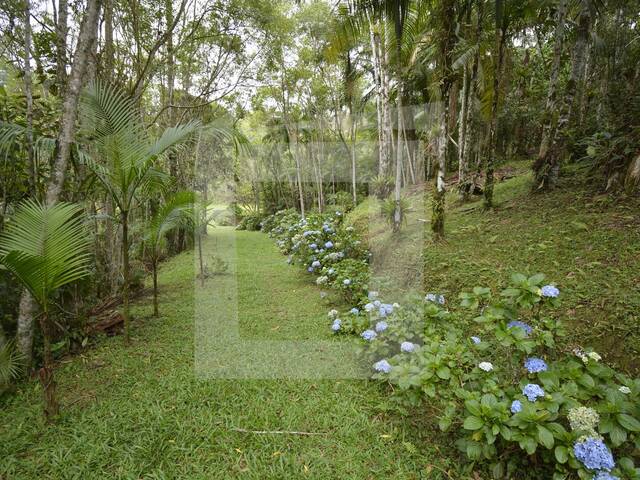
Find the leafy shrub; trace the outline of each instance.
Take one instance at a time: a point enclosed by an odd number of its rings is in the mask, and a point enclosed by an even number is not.
[[[455,435],[457,445],[472,465],[477,464],[490,471],[493,478],[609,479],[614,478],[639,479],[640,475],[632,459],[640,446],[640,380],[633,380],[605,365],[597,353],[580,347],[568,348],[559,341],[564,335],[562,324],[549,313],[559,304],[559,291],[554,285],[543,285],[544,275],[528,277],[515,273],[509,286],[497,295],[488,288],[475,287],[472,292],[460,294],[462,314],[448,312],[443,296],[430,294],[423,300],[382,308],[382,302],[366,304],[367,320],[354,322],[350,314],[334,315],[332,330],[358,333],[364,323],[370,328],[361,333],[367,344],[364,354],[372,369],[373,377],[394,385],[392,396],[402,404],[417,406],[428,404],[436,413],[434,418],[440,429]]]
[[[262,221],[262,231],[266,232],[275,240],[282,253],[288,255],[288,263],[300,265],[311,274],[316,276],[316,283],[336,288],[347,300],[355,305],[361,303],[366,296],[368,277],[368,263],[369,253],[352,226],[343,226],[343,213],[339,210],[332,214],[323,214],[313,213],[302,219],[298,213],[292,210],[282,210]]]
[[[236,228],[238,230],[259,231],[262,227],[262,222],[264,218],[263,214],[259,212],[250,212],[242,217]]]
[[[383,216],[389,224],[394,224],[395,219],[396,205],[396,201],[392,196],[382,202],[381,207],[381,212]],[[399,206],[400,206],[400,223],[406,223],[406,216],[410,209],[411,205],[409,201],[405,198],[401,198]]]

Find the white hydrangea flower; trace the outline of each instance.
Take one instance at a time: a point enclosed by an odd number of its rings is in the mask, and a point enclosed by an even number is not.
[[[319,276],[316,280],[316,283],[317,285],[321,285],[327,283],[328,279],[328,277],[324,275],[323,276]]]
[[[338,311],[334,309],[330,310],[332,311],[329,311],[328,316],[329,318],[333,319],[337,318],[338,314]]]
[[[569,410],[567,415],[572,431],[584,432],[590,435],[595,434],[597,426],[600,420],[598,413],[594,409],[587,407],[581,406]]]
[[[589,358],[597,362],[601,360],[603,358],[597,353],[592,351],[587,354]]]
[[[488,362],[480,362],[478,366],[480,369],[486,372],[492,371],[494,367],[493,367],[492,363]]]
[[[625,386],[620,386],[618,390],[622,393],[624,394],[628,394],[631,393],[631,389],[629,387]]]

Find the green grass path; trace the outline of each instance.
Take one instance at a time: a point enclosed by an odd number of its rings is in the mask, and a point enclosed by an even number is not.
[[[125,348],[120,337],[103,339],[83,354],[61,361],[56,373],[64,412],[56,425],[43,425],[39,384],[33,381],[19,385],[18,392],[0,402],[0,479],[102,479],[106,478],[191,479],[381,479],[440,478],[437,468],[447,468],[429,440],[430,433],[392,415],[380,385],[364,380],[270,380],[200,379],[194,370],[194,301],[198,287],[194,281],[194,254],[188,252],[168,261],[161,270],[161,319],[150,318],[150,298],[141,299],[134,308],[134,342]],[[205,251],[215,251],[223,242],[235,242],[238,256],[234,266],[237,277],[238,318],[243,338],[332,340],[326,315],[332,298],[320,298],[320,291],[300,269],[288,266],[269,238],[263,234],[219,228],[206,240]],[[233,430],[288,430],[324,433],[312,436],[243,433]],[[216,293],[229,276],[210,278],[204,288]]]

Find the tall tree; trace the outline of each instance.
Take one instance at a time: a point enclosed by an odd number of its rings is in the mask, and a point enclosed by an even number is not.
[[[565,25],[568,4],[568,0],[558,0],[556,12],[556,26],[554,36],[553,56],[544,117],[543,131],[538,156],[533,165],[535,180],[534,187],[539,190],[549,189],[554,187],[558,179],[560,164],[556,148],[557,130],[559,117],[558,113],[559,109],[558,91],[564,41]]]

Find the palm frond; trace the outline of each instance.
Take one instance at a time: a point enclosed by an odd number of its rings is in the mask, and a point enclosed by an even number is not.
[[[47,206],[33,200],[26,200],[19,207],[8,223],[0,239],[0,262],[20,280],[42,306],[46,305],[47,300],[53,291],[62,286],[77,280],[87,275],[90,256],[90,243],[82,222],[79,216],[82,210],[77,204],[61,203]]]
[[[195,201],[195,196],[193,192],[189,191],[178,192],[171,196],[153,218],[148,226],[145,237],[150,243],[155,254],[160,243],[166,234],[170,231],[181,226],[189,225],[192,220],[192,212]]]

